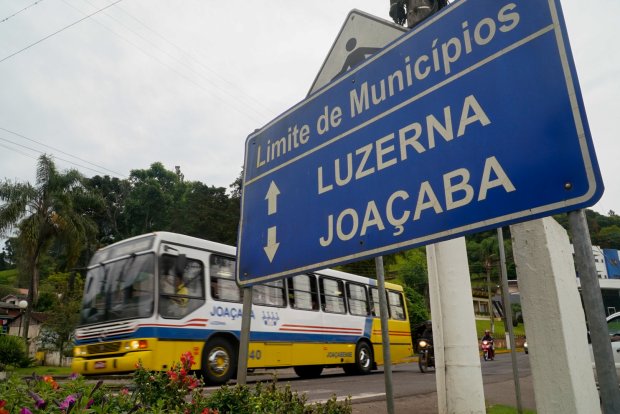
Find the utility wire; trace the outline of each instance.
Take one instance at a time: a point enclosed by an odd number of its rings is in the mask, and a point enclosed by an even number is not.
[[[0,130],[4,131],[22,138],[40,145],[63,154],[69,156],[78,160],[86,163],[98,168],[109,172],[122,177],[126,177],[126,175],[91,162],[71,154],[57,148],[53,147],[31,138],[13,131],[7,129],[0,126]],[[41,151],[33,150],[41,153]],[[0,138],[6,141],[6,139]]]
[[[68,163],[76,166],[82,168],[90,170],[95,172],[99,174],[106,175],[104,172],[82,165],[63,158],[57,156],[52,154],[54,158]],[[44,154],[44,152],[28,146],[0,137],[0,140],[5,141],[14,145],[42,154]],[[23,154],[23,155],[27,155],[19,151],[8,147],[3,145],[4,147]]]
[[[0,20],[0,23],[2,23],[17,15],[26,10],[34,6],[43,1],[44,0],[38,0],[33,3],[18,11],[11,15]]]
[[[191,60],[224,82],[230,87],[239,91],[245,96],[256,104],[260,108],[265,107],[265,103],[260,101],[239,88],[235,83],[229,80],[208,66],[200,59],[163,35],[152,28],[120,6],[117,9],[124,13],[145,28],[181,52]],[[274,112],[278,112],[272,109],[270,109]]]
[[[110,28],[104,24],[96,20],[93,20],[104,28],[134,47],[147,56],[155,60],[189,82],[206,92],[210,95],[214,95],[214,91],[209,89],[202,84],[191,78],[160,58],[141,47],[126,37]],[[238,106],[229,100],[228,102],[230,106],[242,115],[253,120],[253,122],[260,123],[265,123],[263,117],[258,113],[258,117],[248,113]],[[67,4],[71,7],[79,11],[80,10],[69,4]]]
[[[7,149],[18,153],[29,158],[36,160],[37,158],[20,150],[13,148],[4,144],[0,143],[0,147],[6,148]]]
[[[74,22],[43,38],[5,57],[0,59],[0,63],[1,63],[32,47],[54,36],[71,27],[76,25],[81,22],[109,8],[119,3],[124,0],[118,0],[86,16]]]

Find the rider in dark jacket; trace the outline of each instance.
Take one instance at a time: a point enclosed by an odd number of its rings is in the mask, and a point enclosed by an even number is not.
[[[486,329],[485,332],[484,336],[482,337],[482,341],[488,341],[490,345],[490,357],[493,358],[494,358],[494,339],[491,334],[490,331],[491,330]]]

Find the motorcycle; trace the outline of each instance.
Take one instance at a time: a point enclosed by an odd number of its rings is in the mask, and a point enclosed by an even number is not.
[[[434,356],[433,347],[430,341],[421,338],[418,342],[418,358],[419,368],[422,373],[427,372],[429,367],[434,367]]]
[[[483,353],[483,357],[485,361],[492,360],[494,359],[494,355],[493,342],[492,340],[482,340],[481,344],[481,348]]]

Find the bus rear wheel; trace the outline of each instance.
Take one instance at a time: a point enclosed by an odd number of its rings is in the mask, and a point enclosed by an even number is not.
[[[359,342],[356,347],[355,359],[355,363],[351,364],[344,365],[343,368],[346,374],[353,375],[361,375],[370,373],[372,369],[373,365],[373,355],[372,350],[369,344],[365,342]]]
[[[320,376],[323,370],[323,366],[319,365],[308,365],[306,366],[295,366],[294,369],[295,373],[300,377],[305,379],[316,378]]]
[[[208,341],[204,348],[202,362],[202,372],[205,382],[210,385],[220,385],[226,383],[235,376],[237,368],[237,361],[236,348],[232,345],[230,341],[224,338],[215,338]]]

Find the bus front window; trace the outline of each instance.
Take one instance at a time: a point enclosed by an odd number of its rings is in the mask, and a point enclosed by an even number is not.
[[[88,270],[81,316],[81,323],[86,324],[111,321],[130,318],[147,317],[153,313],[154,289],[154,271],[155,267],[153,254],[145,254],[141,255],[132,255],[119,260],[97,266]]]

